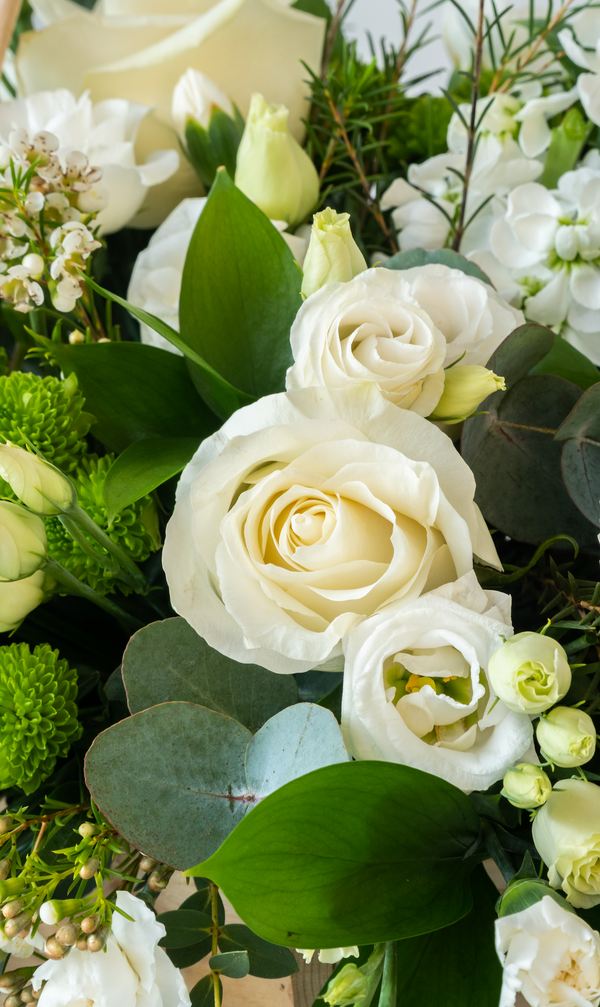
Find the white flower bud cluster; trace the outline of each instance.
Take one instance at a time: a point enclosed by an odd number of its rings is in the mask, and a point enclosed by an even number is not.
[[[53,280],[57,281],[55,288],[51,287],[53,304],[57,310],[67,313],[74,309],[76,300],[83,294],[83,285],[78,273],[79,269],[85,268],[85,262],[93,251],[101,246],[101,242],[95,239],[93,234],[82,222],[71,220],[55,229],[52,233],[50,243],[56,254],[50,268],[50,273]]]
[[[30,270],[23,264],[18,264],[9,267],[6,273],[0,273],[0,294],[4,300],[13,306],[16,311],[23,313],[27,313],[42,305],[44,300],[44,294],[41,285],[33,280]]]

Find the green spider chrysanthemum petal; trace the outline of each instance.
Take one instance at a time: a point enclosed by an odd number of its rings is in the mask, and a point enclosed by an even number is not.
[[[17,786],[27,793],[33,793],[53,771],[57,759],[66,756],[72,743],[80,737],[82,730],[77,718],[77,672],[47,644],[36,646],[32,653],[27,643],[15,643],[0,648],[0,789]]]

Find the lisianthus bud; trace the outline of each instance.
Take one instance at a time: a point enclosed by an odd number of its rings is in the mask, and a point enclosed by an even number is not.
[[[543,754],[551,762],[563,768],[569,768],[583,765],[593,758],[596,746],[596,733],[594,723],[588,714],[579,709],[559,706],[554,708],[540,718],[536,730],[536,736]]]
[[[543,805],[550,795],[552,788],[551,781],[541,767],[528,763],[521,763],[514,768],[509,770],[504,777],[502,794],[513,806],[523,809],[534,809]]]
[[[329,207],[314,215],[309,246],[304,262],[303,271],[302,293],[309,296],[325,284],[332,282],[347,282],[368,268],[365,260],[352,235],[348,213],[338,213]]]
[[[562,888],[569,903],[576,907],[589,908],[600,903],[600,786],[580,779],[564,779],[557,782],[548,800],[535,816],[532,828],[533,841],[543,861],[547,865],[549,882],[555,888]]]
[[[261,94],[254,94],[251,101],[247,122],[238,151],[235,181],[238,188],[248,196],[270,219],[283,220],[292,228],[300,224],[315,206],[319,193],[319,179],[315,168],[310,158],[291,135],[288,128],[288,110],[284,105],[268,106]]]
[[[74,503],[74,494],[70,482],[56,469],[40,459],[33,453],[9,443],[0,445],[0,476],[5,480],[22,503],[38,514],[52,515],[67,511]]]
[[[19,627],[25,617],[43,601],[45,576],[43,571],[39,570],[30,577],[13,582],[0,582],[0,632],[10,632]]]
[[[444,391],[435,409],[429,418],[443,423],[458,423],[470,416],[485,398],[496,391],[505,389],[504,378],[496,375],[490,370],[480,365],[459,365],[448,368],[444,373]]]
[[[530,878],[525,878],[510,882],[505,891],[501,896],[497,904],[498,917],[502,917],[524,911],[534,905],[545,897],[550,897],[566,911],[575,912],[563,896],[550,887],[547,881]]]
[[[558,642],[547,636],[530,632],[523,632],[514,636],[501,645],[492,655],[489,662],[488,673],[491,684],[499,698],[512,710],[532,714],[542,713],[562,699],[570,687],[571,673],[566,653]]]
[[[348,964],[342,968],[338,974],[331,980],[323,999],[332,1007],[338,1007],[338,1005],[351,1005],[365,999],[368,992],[368,979],[355,964]]]
[[[7,501],[0,501],[0,580],[13,581],[29,576],[39,569],[46,559],[47,545],[45,526],[43,520],[17,504]]]
[[[55,926],[63,919],[71,916],[77,912],[82,908],[83,904],[82,900],[76,899],[58,900],[54,899],[43,903],[40,910],[40,917],[43,923]]]
[[[184,135],[187,121],[191,119],[200,124],[204,129],[208,128],[212,112],[214,108],[220,109],[228,115],[233,117],[233,109],[230,101],[226,94],[208,77],[199,71],[189,67],[186,72],[181,76],[173,91],[171,114],[176,127],[180,133]]]

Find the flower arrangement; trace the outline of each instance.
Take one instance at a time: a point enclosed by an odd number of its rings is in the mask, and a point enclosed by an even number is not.
[[[600,576],[600,14],[585,1],[501,9],[483,0],[448,5],[444,30],[456,67],[444,91],[417,70],[432,27],[415,1],[400,9],[399,32],[366,62],[347,35],[349,2],[201,0],[102,0],[94,5],[7,0],[0,122],[0,941],[0,986],[7,1006],[227,1007],[233,980],[283,980],[317,961],[331,969],[315,1004],[397,1007],[600,1006]],[[186,876],[189,895],[167,911],[160,899],[176,871]],[[205,973],[189,991],[185,970],[200,963]],[[229,923],[222,894],[244,922]]]

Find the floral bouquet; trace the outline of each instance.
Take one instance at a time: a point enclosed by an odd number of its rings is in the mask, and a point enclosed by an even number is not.
[[[596,751],[600,680],[600,11],[590,2],[503,7],[492,0],[453,0],[442,19],[455,68],[444,91],[420,60],[442,8],[400,4],[397,37],[373,46],[370,60],[348,38],[348,2],[253,0],[100,0],[92,7],[67,0],[3,0],[0,44],[4,44],[0,136],[0,983],[8,1007],[211,1007],[251,1001],[250,975],[273,1004],[379,1007],[597,1007],[600,1003],[600,757]]]

